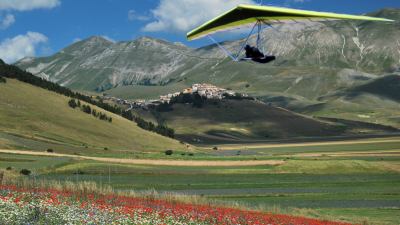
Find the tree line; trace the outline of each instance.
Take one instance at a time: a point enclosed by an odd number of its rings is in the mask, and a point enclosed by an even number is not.
[[[111,116],[107,116],[106,114],[101,112],[97,112],[97,110],[90,107],[90,105],[81,104],[80,100],[70,99],[68,103],[69,106],[74,109],[76,108],[80,108],[80,110],[88,114],[90,114],[97,118],[98,118],[101,120],[107,121],[111,123],[112,122],[112,118]]]
[[[174,129],[173,129],[161,124],[156,125],[153,123],[149,121],[147,121],[139,117],[134,115],[131,111],[125,111],[121,114],[123,114],[123,117],[136,122],[139,127],[143,129],[157,133],[161,135],[169,137],[174,138],[175,134],[175,133]]]
[[[131,112],[128,113],[119,107],[108,104],[101,101],[97,101],[89,96],[70,90],[69,88],[63,87],[57,84],[35,76],[28,72],[22,70],[16,66],[5,64],[0,58],[0,72],[1,76],[18,80],[56,93],[94,105],[107,111],[121,116],[129,120],[136,122],[138,126],[144,129],[166,136],[170,137],[174,137],[174,130],[163,125],[159,125],[155,126],[152,122],[148,122],[136,116],[133,116]]]

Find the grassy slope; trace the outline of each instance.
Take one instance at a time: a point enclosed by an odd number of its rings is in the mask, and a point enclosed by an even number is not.
[[[181,92],[184,88],[188,87],[183,84],[179,83],[174,84],[165,86],[151,86],[135,85],[123,86],[114,88],[104,92],[105,93],[109,94],[112,96],[116,96],[120,98],[127,99],[158,99],[160,95],[164,95],[168,93]]]
[[[41,150],[45,150],[48,144],[57,144],[63,146],[64,151],[70,152],[73,149],[78,150],[84,145],[89,146],[89,149],[102,149],[106,147],[112,150],[153,151],[161,151],[168,148],[175,149],[181,149],[184,147],[176,141],[138,128],[135,123],[129,121],[121,117],[105,111],[93,106],[97,111],[104,112],[113,118],[113,123],[102,121],[77,109],[73,109],[68,106],[67,102],[69,98],[12,79],[8,79],[6,84],[1,84],[0,93],[0,147],[15,148],[28,148],[32,146],[39,150],[42,142],[43,146]]]
[[[191,105],[181,104],[174,104],[172,111],[159,113],[158,117],[168,125],[174,128],[178,136],[186,139],[196,137],[200,138],[201,140],[226,138],[230,139],[245,140],[272,138],[279,138],[297,136],[305,136],[338,135],[343,131],[338,127],[309,118],[281,109],[269,106],[252,101],[225,100],[216,104],[209,102],[201,108],[196,108]]]
[[[388,125],[396,127],[400,127],[400,96],[399,92],[400,84],[400,75],[388,75],[383,77],[373,80],[365,84],[359,85],[355,87],[336,92],[336,93],[320,98],[325,104],[321,104],[307,107],[300,111],[303,113],[319,116],[324,116],[369,122]]]
[[[173,111],[152,113],[153,115],[148,111],[136,110],[140,115],[148,120],[157,120],[162,122],[175,129],[178,138],[192,143],[193,141],[205,144],[241,141],[270,140],[285,138],[322,137],[356,134],[361,131],[367,133],[381,133],[386,131],[377,127],[366,129],[351,125],[332,123],[321,121],[285,110],[281,108],[273,107],[255,101],[241,100],[224,100],[219,102],[208,101],[202,108],[198,108],[185,104],[173,104]]]

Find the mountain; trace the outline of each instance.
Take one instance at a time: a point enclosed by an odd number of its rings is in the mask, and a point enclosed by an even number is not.
[[[361,91],[363,86],[379,78],[400,73],[400,9],[384,9],[367,15],[395,19],[395,23],[368,22],[360,21],[300,22],[275,26],[274,29],[267,29],[262,32],[262,41],[264,50],[277,56],[277,60],[267,65],[248,62],[239,63],[230,61],[215,44],[196,49],[190,48],[178,43],[173,43],[148,37],[143,37],[136,40],[113,43],[100,37],[94,37],[75,43],[52,56],[40,58],[26,58],[16,63],[17,66],[36,75],[76,90],[105,92],[115,96],[127,99],[151,99],[163,94],[179,91],[195,83],[211,83],[215,85],[251,95],[265,102],[297,112],[315,116],[330,116],[384,124],[400,127],[399,119],[389,120],[385,118],[388,114],[394,118],[399,100],[373,93],[359,95],[359,98],[329,97],[340,93]],[[232,51],[236,50],[243,44],[243,40],[221,42],[224,47]],[[340,113],[333,113],[335,108],[343,109]],[[254,44],[255,35],[249,41]],[[370,100],[376,104],[364,104]],[[355,105],[363,110],[354,110]],[[367,111],[375,112],[365,116]]]
[[[150,81],[155,82],[162,82],[171,73],[183,65],[186,57],[180,53],[190,51],[188,47],[173,44],[160,40],[143,37],[134,41],[113,43],[101,37],[92,37],[85,40],[75,43],[56,54],[50,57],[36,59],[32,58],[26,58],[17,63],[18,66],[38,76],[71,88],[82,90],[99,91],[121,85],[136,84],[148,84]]]
[[[180,44],[168,42],[147,37],[143,37],[136,40],[113,43],[100,37],[94,37],[75,43],[52,56],[41,58],[27,58],[15,63],[20,67],[36,75],[75,89],[94,91],[100,91],[131,84],[148,84],[163,85],[175,82],[181,79],[187,79],[200,81],[214,79],[218,82],[222,78],[225,85],[230,84],[238,86],[237,80],[239,75],[252,84],[260,83],[264,88],[272,78],[287,83],[299,82],[301,75],[308,74],[302,80],[317,79],[313,84],[322,87],[327,86],[343,68],[369,73],[377,74],[396,71],[400,66],[400,41],[396,38],[400,36],[400,22],[390,23],[339,21],[337,22],[310,22],[280,25],[272,29],[265,30],[262,34],[263,45],[266,51],[277,56],[279,60],[269,65],[255,65],[251,63],[238,63],[241,65],[224,60],[225,56],[216,46],[212,45],[197,49],[192,49]],[[385,9],[369,15],[386,17],[400,21],[400,9]],[[244,40],[221,43],[230,50],[238,49]],[[254,43],[255,36],[250,41]],[[330,90],[335,87],[325,87]],[[270,79],[264,80],[267,75]]]

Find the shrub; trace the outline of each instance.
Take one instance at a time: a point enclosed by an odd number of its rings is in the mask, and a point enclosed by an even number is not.
[[[212,148],[214,149],[212,150],[218,150],[218,147],[216,146]]]
[[[77,107],[77,103],[76,103],[75,99],[70,99],[68,102],[68,104],[71,108],[75,109]]]
[[[12,170],[12,167],[10,166],[5,169],[9,171]]]
[[[187,154],[190,156],[194,156],[194,154],[192,153]]]
[[[22,169],[20,172],[20,174],[28,176],[31,174],[31,171],[27,169]]]
[[[82,111],[88,114],[91,114],[92,111],[90,106],[88,105],[82,105]]]
[[[48,149],[47,150],[48,153],[53,153],[54,151],[54,150],[50,148]]]
[[[165,155],[169,155],[168,156],[173,154],[173,150],[166,150],[165,153]]]
[[[110,150],[106,147],[104,147],[104,150],[107,150],[105,151]]]
[[[6,83],[6,79],[0,76],[0,83]]]

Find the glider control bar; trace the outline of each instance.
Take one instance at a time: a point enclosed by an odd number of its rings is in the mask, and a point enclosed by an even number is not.
[[[236,57],[234,57],[232,53],[228,50],[225,48],[210,35],[207,35],[208,38],[216,44],[217,44],[218,47],[222,49],[225,53],[227,55],[234,61],[238,61]]]
[[[262,28],[262,24],[264,23],[266,23],[261,20],[257,20],[257,21],[252,28],[251,32],[249,34],[246,39],[244,43],[239,50],[236,55],[233,55],[229,50],[224,47],[218,42],[210,35],[207,35],[208,38],[213,42],[221,49],[223,50],[226,55],[230,57],[233,61],[239,61],[239,58],[241,53],[247,44],[256,27],[258,28],[257,39],[257,48],[260,48],[260,42],[261,40],[260,35]]]
[[[247,37],[245,42],[242,46],[241,48],[236,55],[236,59],[238,59],[240,55],[240,54],[243,50],[247,44],[249,39],[253,33],[255,28],[259,22],[257,22],[253,27],[251,31]]]

